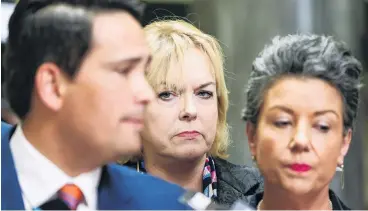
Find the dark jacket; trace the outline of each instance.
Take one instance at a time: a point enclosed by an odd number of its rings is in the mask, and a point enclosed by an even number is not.
[[[332,190],[329,190],[329,197],[332,203],[333,210],[352,210],[346,206],[338,197]],[[247,197],[245,201],[246,202],[252,207],[256,208],[259,202],[262,200],[263,196],[263,192],[261,192]]]
[[[218,204],[231,206],[236,200],[240,199],[245,200],[247,196],[255,194],[263,191],[263,180],[257,168],[247,166],[243,165],[236,165],[229,162],[223,159],[219,158],[213,158],[215,163],[218,184],[217,195],[217,202]],[[136,162],[129,162],[124,164],[125,165],[130,167],[136,169]]]
[[[217,203],[230,206],[238,199],[245,200],[251,195],[254,195],[263,191],[263,179],[258,169],[258,168],[251,167],[243,165],[236,165],[229,162],[225,160],[218,158],[214,158],[217,176],[218,182],[218,187],[217,194],[218,192]]]

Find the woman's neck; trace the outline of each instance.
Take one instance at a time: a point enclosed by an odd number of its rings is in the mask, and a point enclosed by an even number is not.
[[[145,165],[146,171],[152,175],[156,176],[160,178],[178,185],[186,189],[194,191],[202,192],[203,184],[203,170],[205,162],[206,156],[205,154],[203,157],[193,160],[183,160],[169,159],[166,157],[150,157],[145,159]]]
[[[262,201],[258,205],[260,210],[332,210],[331,203],[329,197],[329,190],[328,185],[320,191],[316,192],[310,192],[306,194],[302,195],[298,195],[294,193],[289,192],[279,186],[272,185],[265,182],[264,193]]]

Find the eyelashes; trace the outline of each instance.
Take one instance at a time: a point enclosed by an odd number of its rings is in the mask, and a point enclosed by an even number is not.
[[[200,91],[196,94],[199,96],[204,99],[209,99],[213,97],[213,92],[209,91]]]
[[[158,98],[159,98],[164,101],[169,101],[175,97],[177,96],[173,94],[175,93],[173,93],[168,91],[163,91],[165,92],[161,92],[158,94]]]
[[[172,91],[164,91],[159,93],[158,93],[157,97],[162,100],[165,101],[169,101],[178,96],[179,95]],[[196,96],[198,96],[203,99],[211,99],[213,96],[214,95],[213,92],[209,91],[202,90],[197,92],[196,91]]]
[[[273,123],[276,127],[281,129],[286,128],[293,125],[294,124],[290,121],[284,120],[279,120],[281,121],[276,121]],[[330,131],[330,126],[326,124],[318,123],[319,124],[314,124],[313,127],[314,128],[323,133],[326,133]]]

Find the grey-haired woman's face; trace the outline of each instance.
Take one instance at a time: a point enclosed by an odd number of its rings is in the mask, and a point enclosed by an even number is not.
[[[336,167],[343,163],[343,159],[348,150],[351,138],[351,130],[344,134],[343,121],[343,103],[340,93],[331,85],[319,79],[282,78],[266,92],[261,110],[257,127],[248,124],[247,131],[251,153],[256,157],[257,163],[268,185],[284,189],[297,195],[307,193],[311,191],[327,188],[335,173]]]

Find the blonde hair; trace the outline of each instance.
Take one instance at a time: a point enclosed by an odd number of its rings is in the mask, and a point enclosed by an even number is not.
[[[178,64],[182,61],[186,50],[194,47],[202,51],[210,60],[214,77],[216,81],[216,90],[218,98],[218,120],[215,140],[209,153],[211,156],[224,158],[228,157],[227,150],[230,143],[229,139],[228,126],[226,120],[228,105],[228,91],[225,84],[224,65],[222,49],[217,40],[213,37],[204,33],[191,24],[181,20],[162,20],[147,25],[144,29],[151,52],[153,56],[151,63],[148,70],[147,77],[148,81],[155,90],[160,86],[163,82],[168,85],[173,84],[180,81],[180,74],[176,73],[171,73],[172,65]]]

